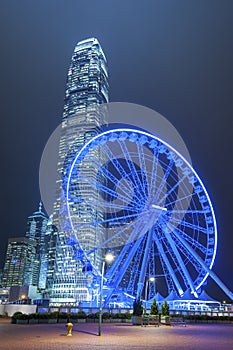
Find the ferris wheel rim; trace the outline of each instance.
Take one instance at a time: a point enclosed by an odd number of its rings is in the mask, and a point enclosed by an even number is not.
[[[96,140],[103,136],[109,135],[109,134],[122,132],[135,133],[139,133],[156,140],[160,142],[164,145],[171,151],[175,153],[191,170],[194,175],[200,184],[210,206],[210,209],[213,220],[214,232],[214,250],[212,258],[208,269],[212,269],[215,260],[217,248],[217,225],[214,211],[213,206],[208,193],[202,181],[197,173],[190,163],[176,150],[169,144],[158,137],[152,134],[145,131],[133,128],[122,128],[113,128],[102,132],[98,134],[89,140],[79,151],[74,158],[70,167],[68,177],[66,189],[66,203],[68,211],[68,215],[71,225],[72,230],[75,231],[71,217],[69,205],[69,188],[73,169],[77,161],[84,151],[84,150],[89,148],[87,147]],[[201,282],[196,288],[197,291],[208,277],[209,273],[207,272],[203,278]]]

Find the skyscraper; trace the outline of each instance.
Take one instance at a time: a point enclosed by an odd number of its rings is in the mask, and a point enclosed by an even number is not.
[[[108,102],[108,78],[106,58],[100,45],[97,39],[91,38],[80,42],[76,46],[73,53],[68,73],[66,86],[64,106],[63,119],[64,120],[72,116],[77,112],[84,111],[89,107]],[[86,123],[91,124],[95,126],[99,126],[101,121],[95,120],[94,116],[86,116]]]
[[[58,172],[56,199],[54,206],[53,223],[57,228],[58,232],[57,236],[55,265],[51,295],[51,303],[75,303],[82,300],[87,300],[91,297],[88,293],[88,278],[82,272],[83,267],[81,263],[75,259],[74,248],[69,245],[68,240],[75,232],[72,232],[69,221],[67,217],[64,189],[64,178],[74,156],[83,144],[100,131],[102,126],[107,123],[106,116],[98,110],[98,105],[108,102],[108,81],[107,64],[105,56],[98,40],[94,38],[81,41],[77,44],[73,53],[67,79],[59,149]],[[87,206],[77,201],[73,203],[71,214],[76,226],[81,222],[87,222],[92,220],[93,215],[101,215],[101,213],[92,213],[88,210]],[[78,232],[86,244],[93,244],[96,236],[96,228],[89,226],[84,231]],[[90,198],[95,199],[98,194],[91,186],[87,186],[84,190],[88,192]],[[95,178],[97,170],[92,166],[87,163],[85,171],[91,172]],[[102,157],[101,152],[95,151],[92,156],[97,159]],[[94,264],[100,265],[100,257],[96,254]],[[80,196],[80,192],[76,192],[76,199]]]
[[[18,237],[16,238],[12,238],[8,239],[8,243],[5,261],[3,272],[3,276],[2,283],[3,287],[19,286],[26,285],[28,286],[32,284],[33,269],[33,265],[35,256],[35,243],[31,240],[24,237]]]
[[[47,249],[48,242],[46,242],[46,233],[48,220],[48,216],[42,211],[42,203],[40,202],[38,210],[28,217],[27,224],[26,238],[32,241],[35,247],[35,254],[33,258],[32,268],[32,275],[31,284],[39,287],[40,288],[45,288],[46,281],[47,261]]]
[[[26,286],[33,285],[41,288],[45,288],[46,281],[47,261],[48,243],[50,239],[50,236],[46,235],[47,229],[48,217],[42,210],[42,203],[40,203],[38,210],[28,217],[27,222],[27,228],[25,237],[17,238],[11,238],[8,240],[8,244],[4,268],[3,275],[3,285],[7,287],[16,286]]]
[[[42,279],[44,283],[44,286],[40,288],[45,288],[46,290],[46,296],[49,298],[53,284],[54,271],[55,265],[56,252],[57,234],[57,229],[54,224],[53,226],[52,218],[49,218],[45,235],[45,242],[47,250],[43,260],[44,260],[46,268],[44,271],[47,274],[42,276],[46,278]]]

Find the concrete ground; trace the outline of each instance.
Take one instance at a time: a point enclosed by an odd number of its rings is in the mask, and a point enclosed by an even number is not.
[[[73,328],[73,333],[72,337],[66,337],[66,328],[64,324],[37,324],[27,325],[11,324],[7,321],[1,320],[0,325],[0,350],[7,350],[85,350],[107,350],[116,349],[128,350],[151,349],[162,350],[166,349],[183,350],[233,350],[233,324],[192,324],[185,326],[173,326],[175,327],[165,326],[158,327],[150,326],[144,327],[127,324],[102,324],[102,335],[98,337],[98,323],[93,323],[75,324]]]

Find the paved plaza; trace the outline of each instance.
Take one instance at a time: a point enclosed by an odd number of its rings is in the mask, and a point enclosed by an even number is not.
[[[64,324],[45,324],[25,325],[11,324],[7,321],[0,321],[0,350],[42,350],[88,350],[92,349],[103,350],[114,350],[121,349],[125,350],[138,349],[152,349],[161,350],[165,349],[200,350],[233,350],[233,324],[192,324],[185,326],[173,326],[175,327],[165,326],[158,327],[150,326],[146,327],[136,326],[129,324],[103,324],[102,331],[102,336],[98,336],[98,323],[75,324],[73,330],[73,337],[66,337],[66,328]]]

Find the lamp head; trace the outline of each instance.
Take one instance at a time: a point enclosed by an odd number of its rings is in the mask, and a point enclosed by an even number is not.
[[[114,259],[114,255],[111,253],[107,253],[104,258],[105,261],[109,263],[113,261]]]

